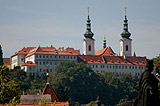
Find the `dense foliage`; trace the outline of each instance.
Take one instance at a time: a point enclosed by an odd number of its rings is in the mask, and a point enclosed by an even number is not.
[[[0,46],[0,65],[3,65],[3,53],[1,45]]]
[[[160,75],[160,55],[158,56],[157,56],[154,58],[153,59],[155,67],[156,73],[158,73]],[[158,77],[160,78],[160,76]]]
[[[89,67],[83,63],[65,62],[61,62],[54,73],[52,74],[51,79],[51,83],[54,89],[61,101],[69,99],[73,101],[79,102],[81,104],[86,104],[94,100],[99,96],[103,104],[108,105],[114,105],[120,102],[122,102],[136,98],[137,94],[137,86],[138,78],[130,75],[124,74],[119,76],[111,73],[107,73],[103,74],[93,72],[90,67]]]
[[[20,86],[21,94],[23,93],[21,92],[25,92],[25,94],[35,94],[39,93],[39,89],[40,90],[42,91],[46,83],[47,78],[45,73],[42,73],[42,74],[40,77],[38,72],[37,72],[33,75],[30,73],[28,74],[23,70],[17,67],[11,70],[10,71],[9,75],[11,79],[15,80],[19,85]]]
[[[0,66],[0,104],[8,103],[13,99],[17,100],[18,98],[19,100],[19,87],[17,83],[8,76],[9,72],[9,69],[5,66]]]

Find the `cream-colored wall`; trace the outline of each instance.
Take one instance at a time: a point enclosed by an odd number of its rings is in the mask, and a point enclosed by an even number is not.
[[[91,39],[84,39],[83,42],[83,54],[86,55],[94,55],[95,49],[94,45],[96,44],[94,44],[95,40]],[[91,45],[91,51],[89,51],[89,45]]]
[[[73,61],[77,62],[77,55],[51,55],[47,54],[49,55],[45,54],[34,54],[31,56],[26,58],[26,61],[31,61],[36,64],[37,64],[37,71],[41,74],[43,72],[47,73],[47,69],[49,73],[50,73],[54,72],[55,68],[59,63],[61,61]]]
[[[16,55],[12,57],[12,62],[11,67],[13,70],[14,67],[23,65],[25,62],[25,55],[19,54],[21,55],[17,54],[19,55]]]
[[[105,72],[111,72],[115,74],[117,73],[118,74],[122,74],[127,73],[133,75],[140,76],[140,74],[144,71],[144,67],[146,66],[142,65],[119,65],[113,64],[115,65],[109,64],[86,64],[88,65],[96,72],[104,73]],[[131,66],[131,70],[130,68]]]
[[[120,56],[124,56],[124,55],[128,56],[132,56],[132,40],[126,39],[121,39],[120,42]],[[126,45],[128,45],[128,51],[126,51]]]

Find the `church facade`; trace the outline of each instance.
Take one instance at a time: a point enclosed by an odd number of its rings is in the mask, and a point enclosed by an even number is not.
[[[120,46],[120,55],[118,55],[113,51],[111,47],[107,47],[105,38],[104,37],[103,49],[96,51],[95,50],[95,39],[93,38],[94,34],[91,30],[91,20],[88,13],[88,17],[86,23],[86,31],[84,35],[83,44],[83,52],[81,55],[79,50],[75,50],[72,48],[68,48],[64,49],[64,47],[57,49],[53,46],[49,47],[29,47],[20,49],[20,50],[10,57],[12,61],[11,68],[13,68],[16,66],[20,66],[27,72],[35,73],[37,70],[40,74],[43,72],[50,73],[54,72],[55,68],[59,63],[61,61],[66,61],[83,62],[87,64],[89,66],[96,72],[104,73],[105,72],[111,72],[114,74],[122,74],[126,73],[138,76],[143,72],[146,62],[146,57],[137,57],[136,55],[132,55],[132,39],[130,38],[131,34],[128,30],[128,22],[126,14],[125,13],[125,17],[123,25],[123,32],[121,33]]]

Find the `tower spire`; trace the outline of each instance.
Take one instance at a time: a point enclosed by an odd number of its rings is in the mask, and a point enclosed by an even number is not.
[[[95,47],[94,44],[95,40],[93,38],[94,34],[91,30],[91,21],[89,15],[90,14],[89,7],[88,8],[88,17],[86,21],[86,31],[84,35],[85,39],[83,39],[83,54],[86,55],[94,55],[95,50],[94,47]]]
[[[103,49],[106,48],[106,38],[104,34],[103,46]]]
[[[129,33],[128,28],[128,24],[127,15],[127,11],[125,6],[125,17],[123,27],[123,32],[121,33],[121,37],[124,38],[130,39],[129,38],[131,35],[131,33]]]
[[[125,17],[123,25],[123,32],[121,34],[122,39],[120,39],[120,56],[132,56],[132,39],[130,38],[131,34],[128,30],[128,26],[127,13],[126,6],[125,8]]]
[[[125,19],[127,15],[127,8],[125,6]]]
[[[94,39],[92,38],[94,35],[94,33],[92,33],[91,28],[91,22],[90,24],[91,21],[89,15],[89,6],[88,9],[88,17],[86,25],[86,28],[87,26],[86,31],[84,35],[86,39],[87,38]]]

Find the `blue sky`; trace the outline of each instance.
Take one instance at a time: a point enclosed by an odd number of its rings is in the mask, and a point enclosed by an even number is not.
[[[129,32],[132,34],[131,37],[133,41],[133,51],[135,51],[138,56],[147,56],[148,58],[152,58],[160,54],[160,6],[160,0],[0,0],[0,43],[3,48],[4,57],[9,57],[21,48],[26,47],[48,46],[52,45],[57,48],[62,47],[72,47],[76,49],[80,49],[82,54],[83,48],[82,41],[84,38],[83,34],[85,33],[86,26],[87,12],[87,8],[90,7],[90,15],[92,26],[92,32],[94,32],[94,37],[96,46],[95,47],[96,51],[102,49],[102,41],[105,34],[107,41],[107,46],[111,46],[114,51],[119,55],[119,45],[120,35],[122,31],[123,27],[124,13],[124,8],[127,7],[127,17],[129,21]]]

